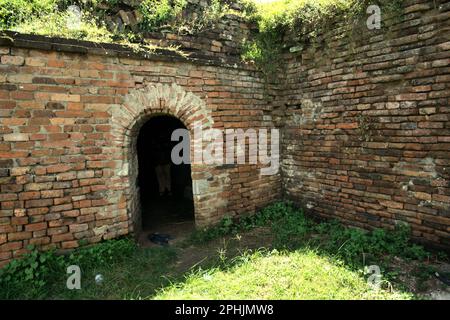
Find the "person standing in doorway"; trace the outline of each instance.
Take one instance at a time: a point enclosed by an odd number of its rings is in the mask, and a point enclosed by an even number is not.
[[[164,195],[172,196],[171,183],[171,173],[170,144],[166,142],[165,137],[159,137],[154,145],[153,151],[155,152],[154,156],[155,162],[155,171],[158,182],[159,192],[160,196],[166,196]]]

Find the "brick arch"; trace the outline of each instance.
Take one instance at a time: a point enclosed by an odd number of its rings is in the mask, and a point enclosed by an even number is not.
[[[185,91],[183,88],[176,84],[155,84],[131,91],[124,99],[124,104],[114,106],[111,110],[113,128],[113,132],[116,138],[115,142],[122,146],[126,146],[126,139],[133,136],[136,132],[135,131],[140,129],[139,125],[148,115],[161,113],[171,115],[176,117],[184,123],[188,129],[192,130],[194,123],[201,122],[204,128],[208,128],[212,126],[214,122],[210,110],[208,110],[204,101],[193,93]]]
[[[130,232],[138,233],[141,222],[139,191],[137,183],[138,167],[136,143],[142,125],[152,117],[165,114],[177,117],[192,132],[195,124],[201,123],[203,129],[211,128],[214,123],[211,113],[202,99],[190,92],[175,84],[154,84],[139,89],[135,89],[125,96],[123,104],[112,106],[110,110],[112,122],[111,134],[112,152],[115,165],[113,170],[110,189],[112,198],[117,199],[117,209],[122,217],[126,216],[129,223]],[[202,203],[202,195],[194,193],[194,203],[196,220],[196,224],[204,224],[200,221],[207,219],[209,213],[205,211],[205,207]],[[193,174],[192,178],[194,190],[201,180],[194,177],[194,172],[201,172],[205,170],[204,165],[192,163],[191,170]],[[191,149],[193,144],[191,139]],[[190,154],[193,155],[193,149]]]

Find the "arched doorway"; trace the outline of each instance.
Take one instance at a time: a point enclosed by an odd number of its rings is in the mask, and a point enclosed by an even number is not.
[[[191,232],[195,227],[193,196],[192,187],[191,168],[190,164],[174,164],[171,158],[171,150],[178,142],[171,142],[172,132],[177,129],[186,129],[185,125],[175,117],[167,115],[154,115],[140,129],[137,141],[138,169],[138,181],[141,203],[142,232],[139,238],[142,242],[146,242],[155,234],[164,234],[169,235],[174,239],[183,237]]]
[[[108,111],[111,115],[111,131],[108,137],[111,141],[112,147],[110,157],[113,168],[109,173],[112,178],[107,181],[108,196],[112,205],[108,214],[117,218],[120,229],[115,233],[120,234],[131,234],[137,237],[143,236],[142,227],[141,199],[138,181],[139,168],[138,163],[137,140],[142,127],[151,118],[169,114],[181,120],[189,130],[192,136],[197,124],[201,124],[202,130],[207,130],[215,125],[211,109],[206,105],[205,101],[195,94],[174,83],[168,84],[156,83],[158,84],[148,84],[141,88],[131,90],[123,99],[123,103],[111,105]],[[221,217],[227,212],[228,208],[227,192],[231,189],[229,172],[222,167],[192,161],[191,168],[195,210],[195,226],[200,227],[205,227],[220,221]],[[103,231],[98,229],[98,233]]]

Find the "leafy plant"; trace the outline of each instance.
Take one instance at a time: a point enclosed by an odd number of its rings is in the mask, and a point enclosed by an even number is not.
[[[31,246],[27,249],[31,251],[19,259],[13,260],[6,266],[0,270],[0,299],[33,298],[38,298],[46,295],[50,285],[66,274],[66,268],[70,265],[78,265],[83,270],[87,270],[111,263],[115,261],[120,261],[130,256],[136,247],[133,241],[129,239],[120,239],[118,240],[112,240],[89,247],[77,249],[69,255],[59,255],[53,250],[42,252]]]
[[[139,24],[142,30],[150,31],[154,31],[156,28],[161,27],[167,24],[172,20],[173,20],[180,15],[187,4],[187,0],[143,0],[140,5],[139,10],[143,17],[143,21]]]
[[[303,247],[315,247],[326,253],[337,257],[350,265],[357,267],[372,262],[381,264],[384,255],[394,255],[409,259],[423,260],[431,255],[421,246],[410,242],[410,228],[405,225],[399,225],[394,232],[381,229],[370,231],[347,227],[336,221],[323,222],[317,223],[305,216],[302,210],[296,209],[290,202],[279,202],[260,210],[257,214],[234,220],[229,217],[225,218],[216,226],[195,232],[190,239],[190,243],[201,243],[217,238],[235,234],[267,225],[271,226],[274,236],[274,247],[282,249],[295,249]]]
[[[254,36],[252,40],[245,39],[242,45],[242,52],[241,57],[243,61],[252,62],[262,71],[267,81],[269,81],[270,77],[276,74],[276,71],[281,67],[281,61],[280,57],[283,47],[282,38],[278,32],[274,30],[268,30],[266,31],[262,31]]]
[[[53,11],[57,5],[57,0],[0,0],[0,29],[7,29],[15,25],[28,19],[33,16],[41,16],[49,13]]]
[[[267,75],[271,75],[278,66],[273,63],[279,61],[285,43],[284,38],[286,34],[303,46],[318,42],[323,35],[340,23],[355,26],[359,24],[361,19],[366,13],[367,6],[375,4],[382,8],[383,13],[399,15],[402,8],[402,0],[380,0],[374,1],[362,0],[282,0],[267,2],[263,2],[256,0],[241,0],[244,6],[245,18],[258,24],[259,33],[252,39],[246,41],[243,46],[242,59],[246,61],[252,61]]]
[[[38,34],[57,37],[62,36],[68,38],[99,42],[113,42],[113,36],[104,25],[98,23],[92,16],[87,13],[82,13],[80,22],[70,23],[71,20],[78,17],[73,17],[73,14],[65,11],[54,11],[43,16],[39,19],[33,19],[25,21],[12,29],[26,34],[27,33]]]
[[[28,297],[40,296],[44,287],[58,270],[62,270],[63,264],[63,257],[54,255],[54,251],[40,252],[36,249],[32,247],[29,247],[30,253],[25,255],[20,259],[16,259],[10,262],[7,266],[0,270],[0,298],[15,298],[21,293],[25,294]],[[27,287],[27,291],[23,289]]]
[[[265,226],[273,221],[277,220],[292,213],[293,209],[290,203],[286,202],[278,202],[260,210],[256,215],[247,216],[236,220],[228,216],[224,218],[216,225],[202,230],[198,230],[191,235],[188,242],[195,243],[201,243],[215,239],[224,236],[232,234],[237,234],[238,232],[251,230],[257,227]]]
[[[229,6],[223,3],[219,0],[210,0],[209,5],[197,16],[180,23],[179,22],[178,31],[180,33],[197,33],[211,27],[221,19],[225,14],[229,12]]]
[[[387,254],[400,256],[404,258],[422,260],[430,255],[423,249],[423,247],[410,242],[410,228],[404,225],[398,226],[395,231],[387,231],[383,229],[376,229],[370,232],[358,229],[350,228],[341,225],[336,222],[330,223],[323,223],[314,228],[316,232],[320,233],[324,236],[320,242],[321,248],[326,251],[331,253],[335,252],[349,263],[356,265],[364,263],[380,261],[382,256]]]

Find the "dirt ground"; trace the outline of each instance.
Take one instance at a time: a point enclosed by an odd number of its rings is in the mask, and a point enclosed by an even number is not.
[[[216,239],[202,245],[193,245],[185,246],[185,241],[194,229],[194,224],[189,222],[181,222],[169,224],[156,230],[161,233],[167,233],[175,236],[175,239],[170,241],[168,245],[176,247],[179,252],[175,267],[174,272],[179,273],[187,272],[191,269],[201,265],[206,265],[210,262],[216,260],[220,254],[224,255],[228,258],[232,258],[248,250],[267,249],[272,248],[273,238],[270,227],[258,228],[235,237],[227,237]],[[450,274],[450,264],[433,262],[425,263],[406,261],[398,257],[394,257],[390,264],[390,268],[397,273],[395,287],[400,284],[409,291],[415,293],[419,299],[446,300],[450,300],[450,287],[437,278],[429,273],[420,272],[425,268],[432,268],[448,277]],[[149,247],[158,245],[151,243],[146,236],[155,230],[149,230],[147,233],[142,235],[142,245]]]
[[[149,241],[149,236],[153,234],[163,234],[170,235],[173,240],[171,241],[170,245],[175,245],[190,235],[195,230],[195,226],[192,201],[183,198],[161,197],[144,202],[142,209],[142,224],[143,230],[139,237],[139,244],[144,247],[148,247],[159,246]]]
[[[413,261],[406,261],[395,256],[391,264],[392,269],[400,271],[399,272],[398,280],[410,291],[425,299],[440,300],[450,300],[450,287],[436,277],[436,276],[421,272],[424,268],[435,269],[440,274],[445,276],[450,279],[449,277],[450,273],[450,264],[442,262],[437,262],[421,263]]]
[[[248,250],[255,250],[264,248],[269,249],[272,245],[273,238],[270,232],[270,228],[259,228],[236,237],[227,237],[211,241],[202,246],[192,245],[187,247],[181,248],[179,258],[176,269],[179,271],[187,270],[194,266],[201,264],[206,264],[219,256],[219,254],[223,254],[228,258],[233,258]]]

